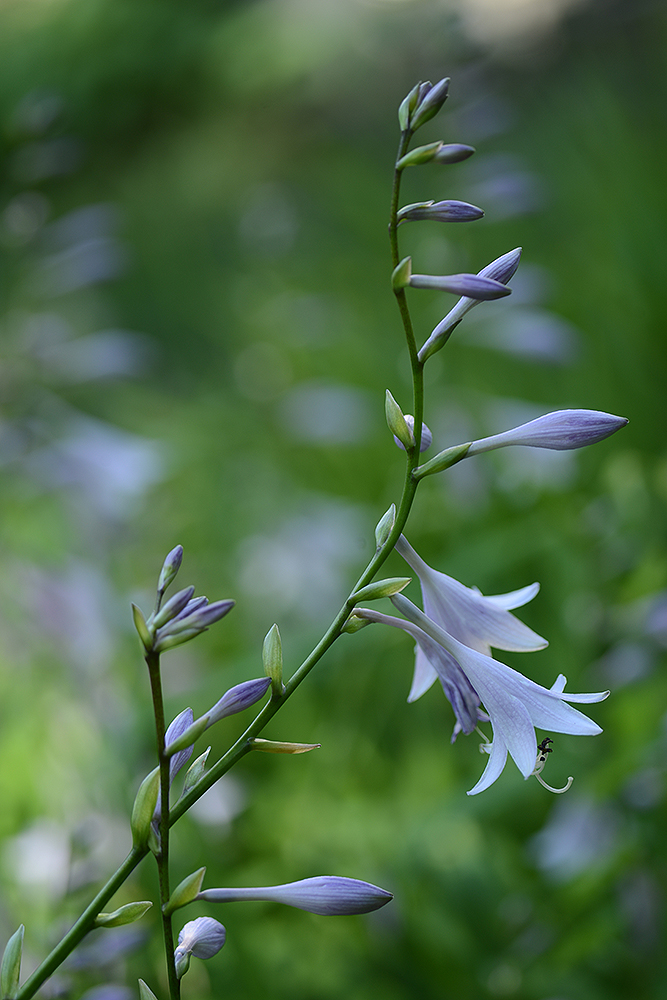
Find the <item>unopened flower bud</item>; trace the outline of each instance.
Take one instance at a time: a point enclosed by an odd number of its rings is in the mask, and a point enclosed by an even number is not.
[[[160,609],[154,616],[151,623],[154,629],[158,629],[169,621],[177,616],[186,606],[193,596],[195,588],[194,586],[190,586],[173,595]]]
[[[143,980],[139,978],[138,982],[139,988],[139,996],[140,1000],[157,1000],[154,994]]]
[[[192,764],[186,773],[183,788],[183,795],[187,794],[198,782],[205,772],[207,759],[211,749],[210,745]]]
[[[402,591],[411,582],[411,578],[390,578],[378,581],[367,585],[354,593],[350,599],[351,602],[356,603],[360,601],[374,600],[389,597]]]
[[[437,455],[427,463],[416,468],[413,472],[413,478],[420,479],[425,476],[437,473],[445,470],[456,464],[468,455],[470,447],[470,442],[464,444],[455,446],[447,449]]]
[[[506,288],[501,282],[480,275],[465,273],[439,276],[430,275],[412,274],[409,280],[410,287],[417,288],[439,290],[461,295],[480,301],[497,299],[510,294],[510,289]]]
[[[573,450],[601,441],[623,427],[629,422],[626,418],[599,411],[578,409],[551,412],[505,432],[476,441],[471,444],[468,453],[469,457],[484,452],[511,445],[520,445],[557,450]]]
[[[434,157],[434,163],[451,164],[464,161],[474,154],[476,148],[463,144],[454,143],[450,144],[443,144]]]
[[[377,548],[382,548],[389,536],[396,520],[396,506],[392,503],[378,523],[375,529],[375,536]]]
[[[153,817],[158,798],[160,778],[160,770],[158,766],[142,781],[136,796],[131,816],[131,828],[134,848],[143,848],[147,844]]]
[[[282,673],[283,675],[283,661],[281,637],[277,624],[274,624],[267,634],[264,640],[262,654],[265,673],[271,681],[273,694],[277,696],[282,694],[283,690]]]
[[[410,118],[417,106],[419,100],[420,88],[421,84],[416,84],[401,103],[398,113],[399,121],[399,125],[402,132],[408,129],[410,122]]]
[[[172,892],[168,901],[163,907],[163,914],[168,915],[196,899],[201,887],[206,870],[206,868],[202,867],[182,880],[176,888]]]
[[[407,153],[396,162],[395,170],[400,171],[409,166],[422,165],[433,160],[442,145],[442,141],[436,141],[432,143],[417,147]]]
[[[341,629],[341,633],[347,633],[352,634],[364,628],[371,623],[367,620],[358,616],[354,610],[350,615]]]
[[[393,435],[402,443],[405,449],[412,449],[415,443],[412,431],[408,425],[404,416],[399,406],[390,391],[386,389],[385,406],[385,413],[388,426]]]
[[[158,593],[162,594],[166,590],[177,574],[181,566],[183,555],[183,547],[179,545],[172,549],[165,559],[158,581]]]
[[[436,327],[418,353],[419,360],[423,363],[433,354],[442,348],[455,328],[471,308],[478,304],[481,299],[464,295]],[[521,254],[521,248],[516,248],[490,263],[478,273],[478,277],[491,279],[505,286],[511,280],[519,265]]]
[[[443,105],[448,95],[448,91],[450,82],[450,78],[444,78],[432,86],[419,102],[415,111],[411,117],[410,126],[413,131],[420,127],[436,115]]]
[[[397,217],[398,222],[415,221],[464,222],[478,220],[484,216],[483,210],[466,202],[452,200],[437,202],[425,202],[408,205],[399,210]]]
[[[210,726],[224,718],[240,712],[253,705],[264,696],[271,682],[270,677],[265,676],[260,678],[243,682],[229,689],[207,714],[208,723],[206,729]]]
[[[25,925],[21,924],[8,941],[3,954],[2,962],[0,966],[0,988],[3,998],[10,1000],[15,1000],[18,994]]]
[[[335,876],[319,876],[281,885],[255,888],[222,889],[211,889],[202,891],[197,898],[211,902],[222,902],[260,900],[277,902],[320,915],[349,915],[366,913],[377,909],[389,902],[393,897],[392,893],[366,882],[354,879]]]
[[[108,928],[111,927],[123,926],[136,921],[142,917],[153,904],[149,901],[139,901],[129,903],[109,913],[99,913],[95,919],[95,926]]]
[[[420,453],[428,449],[432,443],[432,433],[426,424],[422,422],[422,427],[420,445]],[[405,421],[414,438],[414,417],[410,414],[405,414]],[[397,446],[405,450],[404,446],[397,436],[393,436]]]
[[[395,292],[402,288],[406,287],[409,283],[411,274],[411,268],[412,264],[411,257],[406,257],[397,265],[392,274],[392,288]]]

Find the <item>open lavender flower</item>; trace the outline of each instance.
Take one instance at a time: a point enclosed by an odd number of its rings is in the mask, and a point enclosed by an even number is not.
[[[479,591],[466,587],[454,579],[429,567],[408,543],[403,535],[396,542],[396,548],[420,579],[425,615],[459,641],[483,654],[490,656],[492,647],[509,651],[536,651],[548,645],[547,641],[510,614],[510,610],[524,605],[540,591],[537,583],[504,595],[483,596]],[[443,660],[438,671],[432,663],[433,651],[430,656],[418,641],[413,681],[408,700],[415,701],[429,689],[439,675],[442,680],[445,663],[453,658],[443,649],[437,655]],[[454,661],[449,664],[449,672],[456,677],[461,670]],[[471,732],[475,723],[471,728],[462,727],[464,732]],[[456,728],[453,739],[462,730]]]
[[[353,613],[357,616],[403,629],[416,639],[443,682],[444,690],[456,688],[454,698],[449,694],[461,730],[471,733],[470,690],[483,705],[493,729],[493,742],[484,748],[489,754],[489,760],[481,778],[467,794],[476,794],[488,788],[501,774],[509,752],[525,779],[535,772],[538,754],[535,727],[555,732],[577,735],[596,735],[602,731],[598,725],[565,702],[594,703],[605,699],[609,692],[586,694],[564,693],[565,678],[561,673],[551,689],[547,689],[525,677],[519,672],[460,642],[429,618],[405,597],[396,594],[391,600],[409,621],[379,614],[369,609],[356,608]],[[465,684],[459,686],[456,674],[449,670],[443,671],[443,661],[428,638],[452,657],[465,679]]]
[[[370,912],[384,905],[392,899],[393,895],[385,890],[364,881],[336,876],[319,876],[281,885],[255,888],[220,888],[201,891],[196,898],[212,902],[226,902],[248,900],[274,901],[321,915],[350,915]]]

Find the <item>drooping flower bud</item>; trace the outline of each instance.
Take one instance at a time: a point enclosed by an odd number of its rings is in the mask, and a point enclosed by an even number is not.
[[[177,946],[174,953],[174,957],[177,977],[180,979],[187,971],[189,967],[191,955],[201,959],[207,959],[217,954],[225,944],[226,932],[224,926],[212,918],[208,917],[200,917],[184,925],[179,934]]]
[[[254,900],[278,902],[321,915],[349,915],[366,913],[377,909],[389,902],[393,897],[392,893],[364,881],[336,876],[319,876],[281,885],[257,888],[213,889],[201,891],[197,898],[211,902],[224,902]]]

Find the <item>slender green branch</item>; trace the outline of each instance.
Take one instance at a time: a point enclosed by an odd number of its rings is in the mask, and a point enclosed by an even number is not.
[[[282,694],[274,696],[260,711],[245,732],[217,763],[203,776],[198,783],[171,808],[169,801],[169,761],[164,752],[165,722],[158,654],[147,654],[156,725],[156,736],[160,766],[161,810],[160,827],[161,847],[158,862],[161,905],[169,899],[169,830],[200,797],[250,750],[250,740],[259,734],[342,633],[343,627],[354,605],[353,594],[371,582],[390,554],[407,521],[415,496],[418,483],[412,475],[419,462],[419,448],[423,416],[423,365],[419,362],[411,319],[404,289],[397,289],[396,297],[404,328],[412,368],[415,446],[407,452],[406,474],[394,526],[386,542],[372,557],[322,638],[286,683]],[[94,926],[95,918],[149,851],[145,848],[134,848],[65,936],[18,992],[16,1000],[29,1000]],[[389,231],[393,266],[399,263],[397,215],[402,171],[394,170]],[[174,950],[171,917],[162,917],[171,999],[180,999],[180,982],[176,976],[173,955]],[[397,161],[406,153],[412,133],[407,129],[401,136]]]
[[[157,859],[162,925],[171,1000],[180,1000],[180,981],[176,974],[174,958],[174,946],[171,914],[165,914],[163,908],[170,896],[169,854],[170,808],[170,760],[165,753],[165,738],[166,728],[161,678],[159,653],[148,652],[146,658],[149,674],[155,721],[157,750],[160,769],[160,816],[159,823],[160,847]]]

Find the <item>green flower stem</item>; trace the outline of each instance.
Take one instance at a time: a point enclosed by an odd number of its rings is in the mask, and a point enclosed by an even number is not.
[[[169,857],[170,806],[170,759],[165,753],[165,738],[166,728],[161,678],[159,653],[147,652],[146,658],[149,674],[155,721],[157,750],[160,769],[160,819],[159,823],[160,849],[157,858],[162,923],[170,996],[171,1000],[180,1000],[180,981],[176,974],[174,955],[174,945],[171,914],[165,914],[162,908],[170,898]]]
[[[17,1000],[29,1000],[59,967],[84,938],[94,927],[94,923],[97,916],[128,878],[148,852],[147,848],[133,848],[124,861],[58,944],[41,964],[24,983],[17,993]]]
[[[219,761],[170,810],[169,803],[169,761],[164,754],[165,723],[158,655],[153,653],[146,654],[154,706],[161,781],[161,817],[160,826],[161,852],[158,858],[161,904],[169,900],[169,830],[206,791],[251,750],[250,741],[259,734],[338,638],[354,604],[352,595],[371,582],[390,554],[407,521],[419,483],[412,475],[418,465],[423,416],[423,364],[419,361],[405,289],[398,289],[395,293],[404,328],[412,368],[415,447],[407,452],[406,474],[395,523],[386,542],[373,556],[323,637],[286,683],[282,693],[275,692],[244,733]],[[18,991],[17,1000],[29,1000],[70,954],[93,927],[95,919],[149,851],[145,848],[134,848],[61,941]],[[180,999],[180,982],[175,976],[173,937],[170,917],[162,917],[171,1000]],[[394,171],[389,232],[393,267],[399,263],[397,224],[401,171]],[[397,161],[406,153],[412,133],[407,129],[401,136]]]

